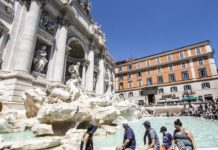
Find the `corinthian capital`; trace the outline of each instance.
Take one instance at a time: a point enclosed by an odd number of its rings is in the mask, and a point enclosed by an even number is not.
[[[59,17],[57,20],[58,24],[68,26],[71,24],[69,19],[67,19]]]

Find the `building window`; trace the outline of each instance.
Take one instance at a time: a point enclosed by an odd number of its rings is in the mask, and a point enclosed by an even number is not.
[[[177,92],[178,90],[178,88],[174,86],[175,87],[171,87],[170,90],[172,92]]]
[[[198,58],[198,61],[199,65],[203,65],[203,58]]]
[[[184,51],[180,51],[180,58],[184,58]]]
[[[123,76],[121,75],[119,75],[118,78],[119,81],[123,80]]]
[[[207,73],[206,68],[201,68],[203,69],[199,69],[199,76],[200,78],[207,77]]]
[[[128,87],[131,88],[133,87],[133,82],[131,81],[129,82],[128,83]]]
[[[173,70],[173,65],[171,63],[168,67],[169,71],[172,72]]]
[[[184,87],[184,91],[192,90],[191,85],[185,85]]]
[[[183,62],[181,64],[182,69],[186,68],[186,64],[187,63]]]
[[[169,82],[175,82],[176,80],[175,74],[170,74],[169,77]]]
[[[160,57],[158,57],[157,59],[156,57],[157,64],[160,64]]]
[[[122,73],[122,67],[119,67],[119,73]]]
[[[161,94],[164,93],[164,89],[162,88],[161,87],[158,91],[160,95]]]
[[[119,96],[120,98],[124,98],[124,94],[122,93],[120,93]]]
[[[183,81],[184,80],[188,80],[189,78],[188,72],[186,71],[181,73]]]
[[[168,57],[168,61],[171,61],[172,59],[172,54],[169,54]]]
[[[203,96],[198,96],[198,100],[201,101],[203,101]]]
[[[157,70],[158,74],[161,74],[162,72],[162,71],[161,67],[158,67]]]
[[[196,48],[196,52],[198,56],[199,55],[201,54],[201,48]]]
[[[137,63],[137,68],[140,68],[141,66],[140,62]]]
[[[128,95],[128,97],[133,97],[133,92],[129,92]]]
[[[144,91],[142,89],[140,92],[139,90],[139,95],[142,96],[144,96]]]
[[[131,71],[132,69],[132,65],[130,63],[128,66],[128,71]]]
[[[137,73],[137,77],[141,77],[141,75],[142,77],[141,72],[137,72],[136,75]]]
[[[158,76],[157,78],[158,84],[162,84],[163,82],[163,77],[162,76]]]
[[[210,87],[210,83],[208,82],[204,82],[206,83],[202,83],[202,89],[209,89]]]
[[[148,78],[147,81],[147,85],[152,85],[152,78]]]
[[[119,83],[119,90],[123,90],[123,83]]]
[[[147,64],[145,65],[150,66],[150,60],[147,60]]]
[[[147,70],[147,75],[151,75],[151,70]]]
[[[138,86],[141,87],[142,85],[142,80],[138,80]]]
[[[131,79],[131,74],[129,72],[127,75],[128,80],[129,79]]]

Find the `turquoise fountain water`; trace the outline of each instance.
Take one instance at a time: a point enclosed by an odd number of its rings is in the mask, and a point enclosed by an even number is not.
[[[0,132],[0,135],[4,136],[3,137],[4,141],[19,141],[26,140],[32,138],[34,138],[34,134],[30,131],[25,131],[23,132],[11,133],[7,133],[1,134]]]
[[[197,145],[198,148],[206,148],[217,147],[218,149],[218,121],[213,121],[199,118],[187,117],[180,117],[181,121],[183,122],[183,126],[188,129],[191,130],[195,138]],[[121,128],[120,128],[115,135],[104,137],[95,137],[95,144],[99,147],[114,147],[118,144],[122,142],[123,133],[123,129]],[[174,128],[174,121],[179,117],[175,118],[176,117],[169,118],[165,117],[162,117],[158,118],[151,118],[149,119],[151,123],[153,128],[158,132],[160,140],[162,141],[162,136],[159,132],[161,126],[165,126],[167,127],[169,132],[173,134]],[[133,129],[135,133],[137,142],[137,146],[142,146],[143,144],[143,137],[145,129],[144,128],[142,124],[145,120],[138,120],[140,121],[135,121],[130,123],[130,125]]]

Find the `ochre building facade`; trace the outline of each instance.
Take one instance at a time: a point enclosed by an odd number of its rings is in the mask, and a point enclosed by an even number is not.
[[[116,76],[115,85],[116,89],[116,93],[118,93],[121,98],[130,100],[140,104],[151,104],[149,105],[159,104],[179,102],[190,100],[199,101],[206,101],[214,99],[218,97],[218,81],[217,70],[214,58],[214,51],[211,46],[209,41],[204,41],[202,42],[186,46],[173,50],[166,51],[161,53],[137,59],[132,59],[116,62],[115,72]]]

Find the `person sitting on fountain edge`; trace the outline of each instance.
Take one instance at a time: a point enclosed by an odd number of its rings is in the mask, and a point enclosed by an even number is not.
[[[125,129],[124,133],[123,144],[116,147],[116,150],[135,150],[136,146],[136,144],[135,135],[133,131],[129,126],[127,121],[124,121],[123,124],[123,128]]]
[[[167,132],[167,128],[163,126],[162,126],[160,130],[160,131],[163,135],[163,143],[161,147],[161,150],[171,150],[172,142],[173,142],[173,138],[171,134]]]
[[[97,129],[97,126],[93,125],[94,124],[89,124],[87,128],[87,130],[84,134],[82,138],[82,140],[80,146],[80,150],[94,150],[93,141],[93,135]]]
[[[142,150],[160,150],[160,144],[158,136],[156,132],[152,127],[151,129],[151,123],[149,121],[145,121],[143,124],[146,130],[144,136],[144,143],[146,146],[146,137],[148,137],[148,146],[144,149]]]

